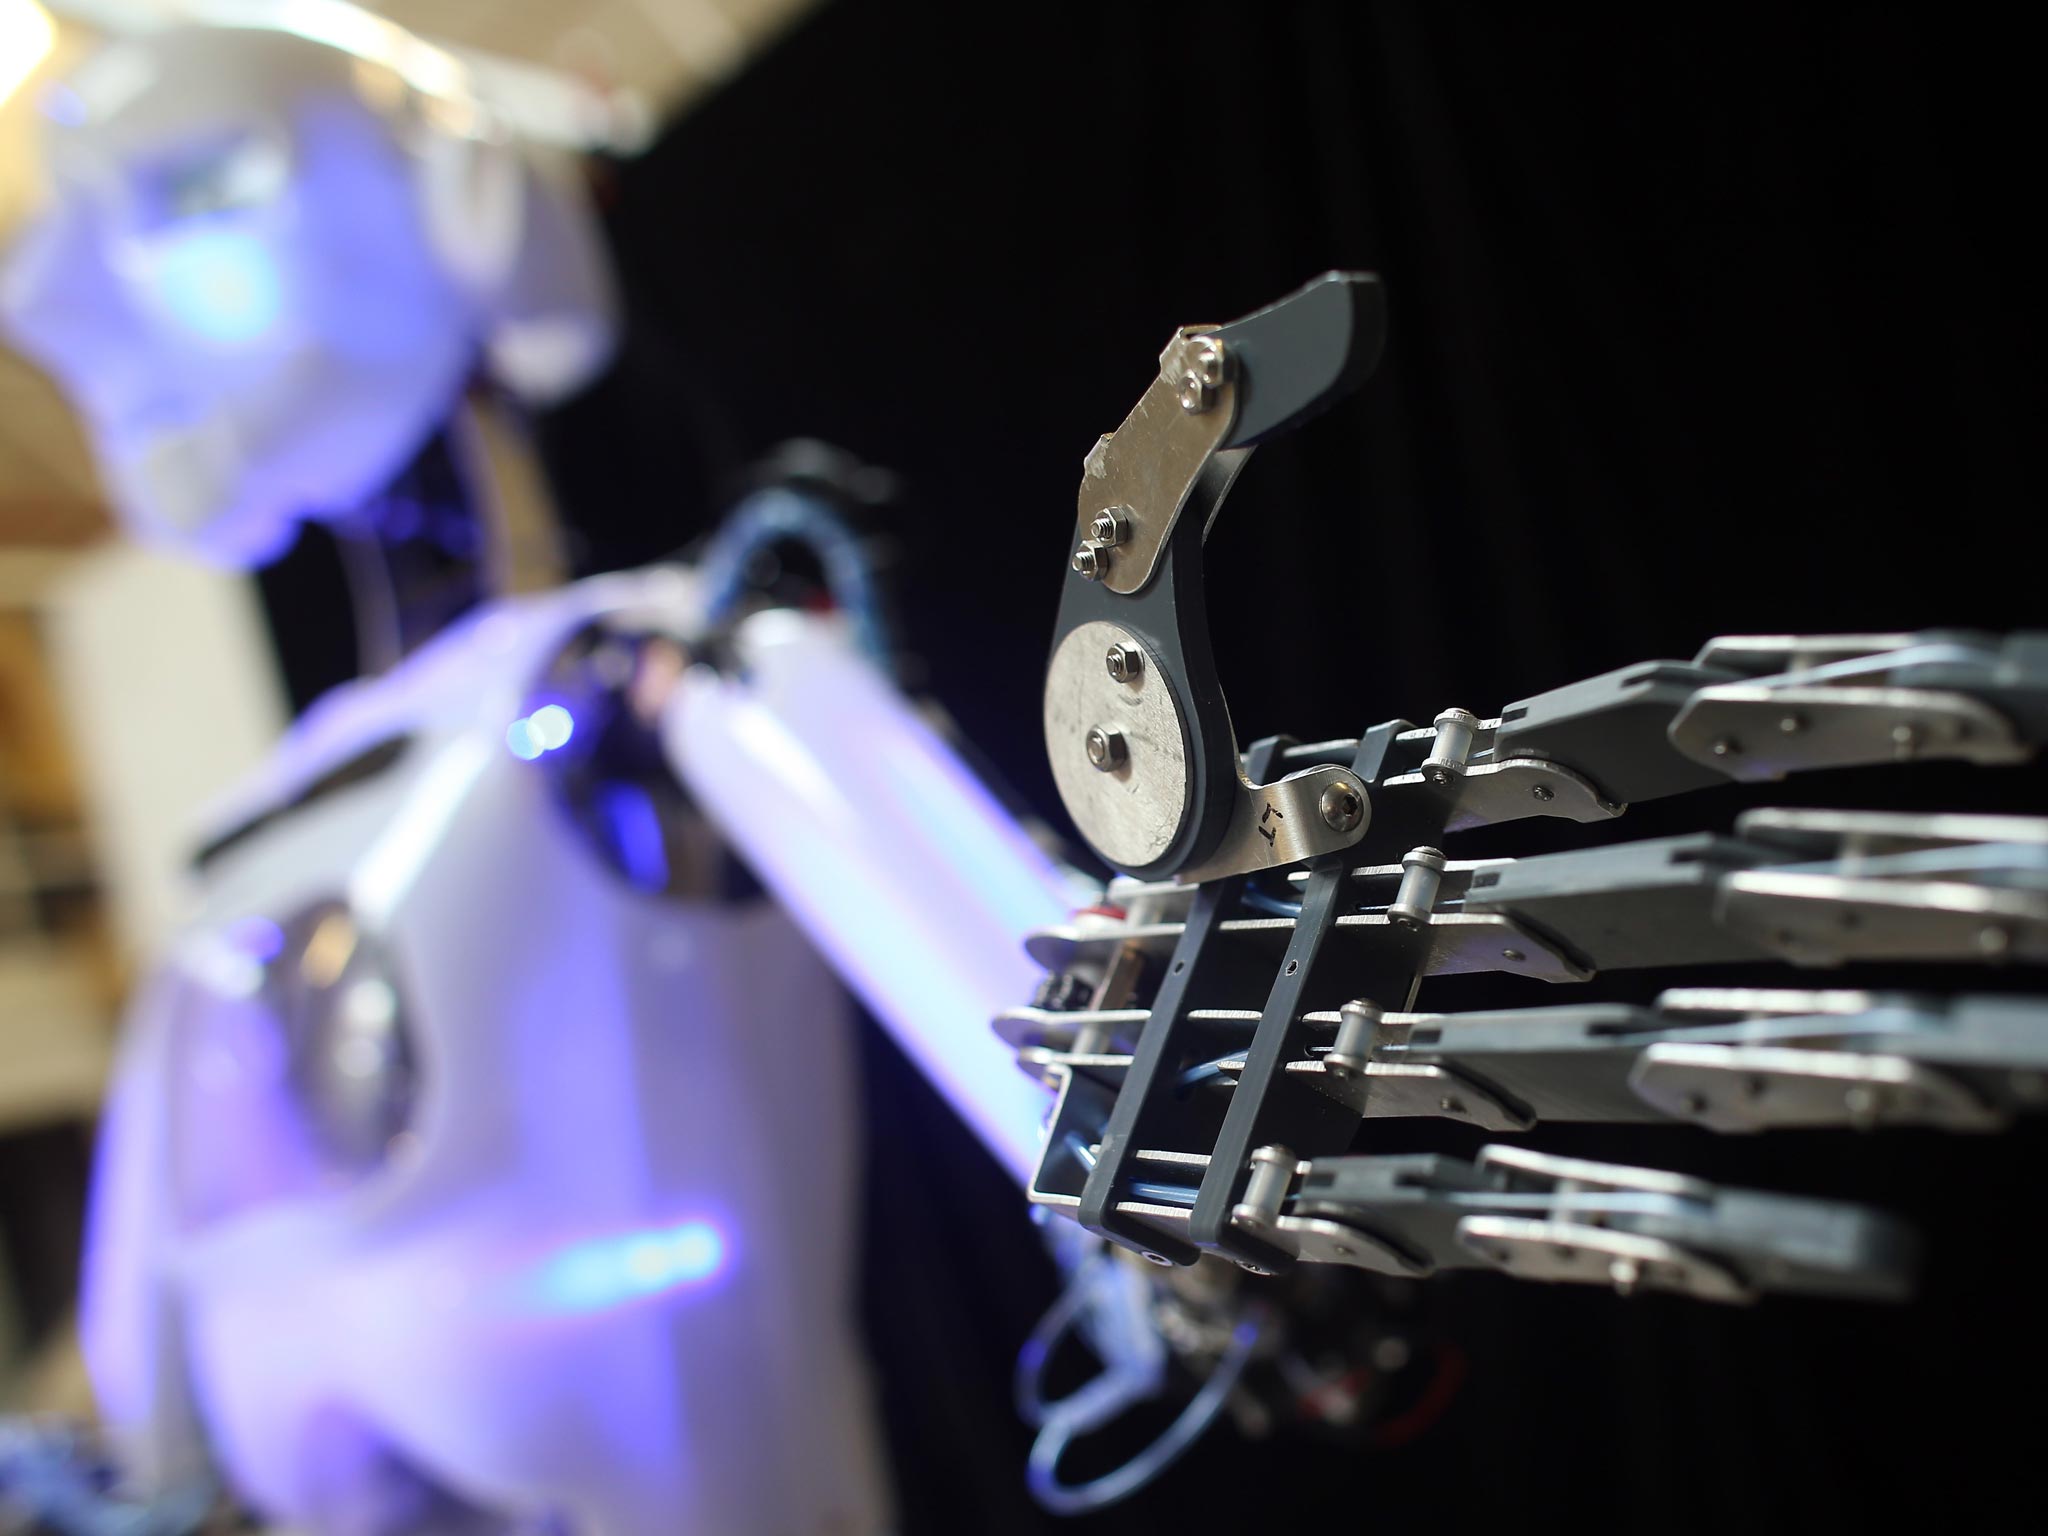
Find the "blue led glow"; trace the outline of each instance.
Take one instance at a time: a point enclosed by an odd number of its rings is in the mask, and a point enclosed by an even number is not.
[[[534,733],[529,717],[520,717],[507,728],[506,737],[507,746],[516,757],[528,761],[538,758],[546,749]]]
[[[688,1221],[675,1226],[582,1241],[563,1248],[545,1263],[538,1276],[538,1301],[550,1311],[581,1312],[607,1308],[709,1280],[725,1266],[725,1242],[716,1228],[704,1221]]]
[[[657,809],[647,792],[637,785],[621,783],[605,786],[597,803],[612,845],[629,880],[640,890],[664,891],[670,877],[663,830]]]
[[[284,946],[284,935],[280,925],[267,917],[252,915],[232,923],[224,934],[228,944],[242,954],[266,965],[280,954]]]
[[[558,704],[549,704],[536,709],[528,718],[531,729],[544,750],[553,750],[566,745],[573,735],[575,721],[569,710]]]
[[[507,729],[507,745],[515,756],[528,761],[566,745],[573,736],[575,721],[569,710],[558,704],[540,706],[530,714],[514,721]]]
[[[198,226],[171,236],[157,253],[154,274],[158,294],[172,319],[203,340],[227,344],[247,343],[264,335],[277,322],[283,307],[283,289],[269,248],[257,236],[231,228]]]

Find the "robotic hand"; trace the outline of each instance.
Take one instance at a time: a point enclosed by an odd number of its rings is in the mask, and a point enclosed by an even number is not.
[[[1066,811],[1116,877],[1099,904],[1029,940],[1050,975],[1037,1005],[1002,1012],[995,1028],[1057,1099],[1029,1186],[1032,1202],[1165,1269],[1161,1297],[1188,1290],[1180,1275],[1300,1275],[1313,1264],[1415,1279],[1462,1268],[1743,1303],[1769,1291],[1889,1299],[1911,1287],[1913,1234],[1882,1211],[1489,1144],[1469,1160],[1433,1154],[1351,1155],[1362,1121],[1436,1119],[1511,1134],[1545,1121],[1693,1124],[1718,1132],[1902,1125],[1987,1133],[2048,1102],[2048,1005],[2039,997],[1680,985],[1647,1006],[1598,1003],[1466,1012],[1415,1011],[1425,978],[1487,971],[1567,987],[1604,970],[1773,962],[1807,971],[1869,960],[2004,965],[2048,961],[2048,818],[1755,809],[1716,831],[1518,858],[1450,857],[1455,838],[1528,816],[1602,825],[1634,802],[1814,769],[1945,759],[1989,766],[2024,761],[2048,738],[2048,635],[1950,633],[1719,638],[1688,662],[1650,661],[1509,704],[1492,718],[1448,708],[1424,728],[1396,719],[1343,741],[1260,740],[1240,755],[1208,645],[1200,555],[1206,531],[1250,450],[1312,416],[1367,375],[1381,350],[1384,300],[1374,277],[1333,273],[1238,323],[1177,332],[1139,404],[1088,456],[1043,701],[1047,748]],[[1211,1278],[1213,1319],[1254,1318],[1278,1286]],[[1182,1351],[1232,1378],[1241,1365],[1226,1328]]]

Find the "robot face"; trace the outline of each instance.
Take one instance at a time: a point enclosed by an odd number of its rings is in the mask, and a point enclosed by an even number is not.
[[[86,421],[113,504],[135,532],[234,565],[260,564],[290,543],[297,518],[350,511],[389,481],[445,417],[469,370],[517,319],[517,282],[531,279],[536,216],[554,233],[547,299],[572,311],[569,388],[601,358],[608,333],[602,265],[575,212],[547,206],[529,171],[506,150],[441,128],[388,73],[321,46],[273,33],[194,29],[116,45],[98,55],[48,97],[48,163],[54,203],[0,273],[0,323],[63,384]]]

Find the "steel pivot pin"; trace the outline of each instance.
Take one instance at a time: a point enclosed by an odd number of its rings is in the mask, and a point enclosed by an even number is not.
[[[1441,712],[1433,722],[1436,733],[1431,749],[1421,767],[1428,781],[1439,786],[1448,785],[1453,777],[1463,773],[1480,723],[1478,717],[1463,709],[1452,708]]]
[[[1383,1014],[1380,1007],[1355,999],[1344,1004],[1340,1010],[1340,1020],[1335,1042],[1323,1059],[1324,1071],[1343,1078],[1363,1077],[1368,1070],[1372,1050],[1381,1029]]]
[[[1269,1228],[1278,1220],[1282,1204],[1298,1165],[1298,1160],[1293,1152],[1281,1146],[1262,1146],[1251,1154],[1251,1172],[1242,1201],[1233,1208],[1232,1219],[1236,1224],[1253,1229]]]
[[[1401,881],[1394,901],[1387,910],[1389,921],[1401,927],[1416,928],[1429,921],[1447,862],[1442,851],[1429,847],[1417,847],[1403,856]]]

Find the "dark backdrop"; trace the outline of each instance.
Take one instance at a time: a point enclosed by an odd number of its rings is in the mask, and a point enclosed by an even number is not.
[[[1241,734],[1333,735],[1455,704],[1478,709],[1640,658],[1689,655],[1713,633],[2040,624],[2038,129],[2028,41],[1944,12],[1211,5],[1168,7],[829,7],[606,184],[634,337],[614,376],[544,427],[550,455],[592,566],[643,560],[703,530],[746,459],[793,432],[823,436],[903,473],[898,594],[930,688],[1026,799],[1058,818],[1038,739],[1038,688],[1083,451],[1129,409],[1174,324],[1230,319],[1334,265],[1381,271],[1394,315],[1385,365],[1355,403],[1258,455],[1210,543],[1216,647]],[[1126,1508],[1125,1529],[1362,1526],[1392,1521],[1782,1526],[1985,1508],[2028,1491],[2044,1346],[2029,1230],[2040,1203],[2044,1138],[1588,1136],[1563,1129],[1536,1141],[1909,1210],[1934,1237],[1923,1299],[1903,1309],[1774,1302],[1744,1311],[1458,1278],[1426,1302],[1473,1365],[1461,1397],[1429,1436],[1398,1453],[1209,1441],[1167,1488]],[[1020,1495],[1023,1438],[1007,1412],[1008,1359],[1049,1289],[1013,1196],[889,1047],[872,1037],[869,1307],[912,1533],[1046,1529]],[[1920,769],[1637,809],[1628,834],[1717,824],[1756,799],[2039,807],[2040,777]]]

